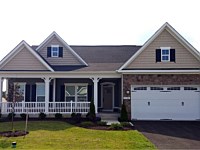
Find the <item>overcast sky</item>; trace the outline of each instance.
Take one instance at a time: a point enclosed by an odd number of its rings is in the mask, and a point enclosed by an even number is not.
[[[70,45],[141,45],[159,28],[166,22],[168,22],[199,51],[200,49],[200,0],[120,0],[70,0],[72,1],[64,0],[0,0],[0,41],[1,45],[0,50],[0,60],[20,42],[24,40],[31,45],[38,45],[50,34],[55,31]]]

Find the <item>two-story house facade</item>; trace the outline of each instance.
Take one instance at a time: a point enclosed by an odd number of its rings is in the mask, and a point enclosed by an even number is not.
[[[36,114],[42,112],[49,114],[61,113],[65,114],[74,112],[87,113],[89,108],[90,101],[93,100],[96,108],[96,113],[103,112],[119,112],[122,103],[125,103],[130,119],[158,120],[162,119],[185,120],[193,120],[200,119],[200,53],[190,44],[169,24],[165,23],[144,45],[140,46],[133,45],[121,46],[84,46],[68,45],[55,31],[51,34],[39,45],[35,46],[31,46],[24,41],[20,42],[0,63],[0,100],[2,96],[2,83],[3,79],[7,79],[7,89],[8,97],[6,102],[0,102],[1,109],[1,113],[5,114],[10,112],[10,106],[13,99],[13,86],[17,85],[21,94],[16,103],[16,113],[22,113],[27,112],[31,114]]]

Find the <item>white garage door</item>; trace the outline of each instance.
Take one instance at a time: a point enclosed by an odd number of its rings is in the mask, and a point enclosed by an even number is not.
[[[178,86],[167,87],[159,86],[132,86],[131,89],[131,108],[132,106],[131,115],[132,119],[151,120],[169,119],[176,120],[193,120],[200,119],[200,87],[190,86],[186,86],[182,87]]]

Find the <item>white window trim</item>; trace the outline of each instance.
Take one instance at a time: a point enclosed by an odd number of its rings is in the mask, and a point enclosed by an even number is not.
[[[86,86],[88,88],[88,84],[87,83],[65,83],[64,85],[65,85],[65,101],[66,101],[66,98],[67,96],[66,96],[66,86],[75,86],[75,90],[76,90],[76,88],[77,86]],[[75,95],[72,95],[75,96],[75,102],[77,102],[78,99],[77,91],[75,91]],[[87,96],[86,96],[86,99],[88,101],[88,91],[87,91]],[[87,90],[88,90],[88,89]],[[70,96],[69,97],[70,97]]]
[[[25,101],[26,89],[26,82],[14,82],[14,89],[16,85],[24,85],[24,96],[23,94],[24,99],[21,101]]]
[[[59,45],[51,45],[51,57],[59,57]],[[58,48],[57,51],[57,56],[54,56],[53,53],[53,48]]]
[[[170,62],[170,47],[160,47],[161,51],[161,62]],[[164,54],[163,56],[162,51],[163,50],[169,50],[169,54]],[[162,57],[164,56],[168,56],[168,60],[163,60]]]
[[[39,83],[36,83],[36,102],[38,102],[38,96],[44,96],[45,98],[45,92],[44,95],[38,95],[37,90],[37,85],[45,85],[45,83],[41,83],[43,82]]]

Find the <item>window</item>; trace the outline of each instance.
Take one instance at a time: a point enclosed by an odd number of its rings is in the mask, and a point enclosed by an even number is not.
[[[147,90],[147,87],[135,87],[134,90]]]
[[[170,47],[161,47],[161,61],[170,61]]]
[[[197,90],[197,88],[195,87],[184,87],[184,90]]]
[[[156,57],[156,63],[159,62],[174,62],[175,64],[176,60],[176,53],[175,49],[170,49],[170,47],[161,47],[160,49],[156,49],[155,54],[156,54],[155,59]]]
[[[44,102],[45,100],[45,84],[43,83],[36,83],[36,101],[39,102]]]
[[[14,89],[13,98],[15,95],[15,101],[20,102],[25,100],[25,84],[27,83],[23,83],[21,82],[19,83],[14,83],[14,87],[15,91]]]
[[[180,87],[168,87],[167,90],[180,90]]]
[[[82,102],[87,101],[87,85],[85,84],[66,84],[65,87],[65,101],[67,102],[71,101]]]
[[[52,45],[51,48],[51,56],[54,57],[58,57],[59,55],[59,45]]]
[[[150,87],[151,90],[163,90],[163,88],[161,87]]]

